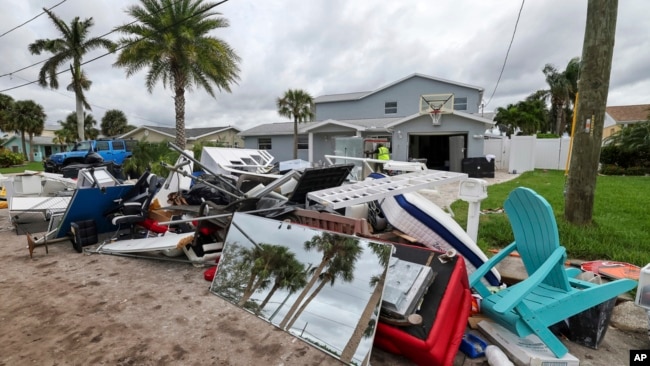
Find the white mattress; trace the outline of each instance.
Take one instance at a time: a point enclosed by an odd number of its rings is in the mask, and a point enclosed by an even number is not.
[[[468,275],[474,272],[477,267],[477,257],[479,265],[489,260],[485,254],[454,219],[434,203],[417,193],[404,193],[403,196],[405,200],[439,223],[447,229],[451,235],[455,236],[458,240],[456,245],[462,245],[464,248],[458,248],[453,246],[436,232],[406,210],[402,208],[396,198],[391,196],[379,201],[381,207],[389,223],[394,227],[408,235],[415,238],[419,243],[423,244],[432,249],[443,252],[453,249],[461,256],[463,251],[471,251],[475,256],[473,264],[465,255],[465,262]],[[496,269],[492,269],[492,273],[500,281],[501,277]]]

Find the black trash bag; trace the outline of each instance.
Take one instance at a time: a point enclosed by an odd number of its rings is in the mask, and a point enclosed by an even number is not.
[[[188,205],[199,205],[204,201],[210,201],[218,205],[226,205],[230,202],[228,198],[225,194],[215,188],[211,187],[204,183],[200,182],[194,184],[190,190],[185,194],[183,196]]]

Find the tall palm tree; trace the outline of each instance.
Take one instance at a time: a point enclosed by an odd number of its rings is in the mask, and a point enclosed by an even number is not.
[[[382,296],[388,268],[389,261],[392,253],[392,247],[388,245],[370,242],[368,246],[378,259],[379,265],[383,267],[382,272],[378,275],[372,276],[369,285],[373,290],[370,298],[367,303],[357,324],[348,342],[341,353],[340,360],[345,363],[351,363],[355,353],[364,336],[368,336],[373,333],[368,330],[376,325],[376,319],[373,319],[373,315],[377,315],[379,309],[381,305]]]
[[[315,115],[315,105],[313,99],[310,94],[305,91],[298,89],[294,90],[290,89],[285,92],[283,96],[277,99],[276,103],[279,115],[289,118],[293,118],[294,125],[293,132],[294,145],[293,148],[293,159],[297,159],[298,135],[298,123],[311,121]]]
[[[345,253],[339,252],[329,263],[326,268],[318,277],[318,284],[316,287],[302,303],[291,320],[286,324],[286,329],[291,329],[293,325],[307,307],[326,285],[334,286],[337,278],[345,282],[352,282],[354,279],[355,264],[363,250],[357,241],[349,241],[351,245],[347,247]]]
[[[85,140],[84,119],[84,108],[91,111],[91,107],[87,101],[83,91],[88,91],[92,83],[82,69],[83,56],[90,51],[103,48],[110,51],[114,46],[114,42],[100,37],[88,38],[90,29],[94,24],[93,18],[88,18],[82,21],[76,16],[69,25],[64,22],[51,11],[44,8],[44,12],[50,17],[62,37],[54,39],[39,39],[29,45],[28,49],[32,54],[39,55],[43,52],[48,52],[53,55],[43,65],[39,73],[39,84],[44,87],[48,86],[57,90],[59,86],[57,76],[59,72],[58,68],[71,61],[69,68],[72,76],[71,82],[66,89],[75,93],[76,107],[76,113],[78,124],[78,135],[81,140]]]
[[[225,41],[208,34],[214,30],[230,26],[228,21],[212,10],[219,3],[212,3],[201,0],[141,0],[141,6],[135,5],[129,7],[126,12],[138,21],[116,29],[127,36],[119,39],[118,43],[122,48],[114,65],[125,68],[127,77],[132,75],[144,68],[149,67],[145,84],[150,94],[158,81],[173,90],[176,120],[176,145],[182,149],[186,147],[185,128],[185,91],[201,87],[214,97],[213,84],[221,91],[231,92],[230,85],[239,79],[239,57]]]
[[[34,134],[39,135],[42,133],[45,123],[46,115],[42,106],[31,100],[21,100],[14,103],[12,115],[13,123],[13,128],[21,134],[23,153],[26,159],[28,158],[26,146],[26,134],[29,134],[30,150],[30,161],[34,161],[33,140]]]
[[[304,265],[300,261],[296,259],[294,253],[289,252],[282,258],[282,262],[277,265],[273,270],[273,286],[258,308],[258,312],[264,308],[277,290],[284,289],[288,291],[290,295],[307,285],[306,276]]]
[[[315,236],[310,240],[304,243],[304,248],[308,251],[313,249],[322,253],[321,261],[313,271],[312,277],[297,298],[279,325],[283,329],[288,329],[287,324],[293,323],[292,318],[300,316],[297,312],[298,308],[320,277],[321,273],[325,270],[336,257],[342,257],[349,261],[356,260],[361,250],[359,240],[354,238],[331,233],[323,232],[321,235]]]
[[[554,66],[550,64],[546,64],[542,71],[545,75],[546,81],[549,86],[548,95],[551,101],[552,111],[555,118],[555,132],[559,135],[563,133],[567,122],[567,117],[566,108],[572,106],[575,100],[576,93],[578,93],[577,86],[580,70],[580,58],[577,57],[570,60],[566,67],[565,71],[560,71]]]
[[[257,289],[263,289],[270,283],[269,279],[277,269],[281,267],[286,262],[286,258],[290,250],[286,247],[263,243],[262,243],[246,252],[245,257],[247,261],[253,263],[248,281],[245,288],[242,296],[238,303],[239,306],[244,306],[248,300]]]

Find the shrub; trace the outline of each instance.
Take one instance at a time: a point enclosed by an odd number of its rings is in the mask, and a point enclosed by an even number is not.
[[[557,135],[558,134],[548,133],[539,133],[535,136],[539,139],[553,139],[561,137]]]
[[[634,166],[636,167],[629,167],[625,169],[625,175],[632,176],[643,176],[649,173],[650,173],[650,169],[649,169],[645,167],[638,166]]]
[[[15,165],[19,165],[24,163],[24,155],[20,153],[15,153],[7,149],[0,149],[0,167],[9,167]]]
[[[625,168],[612,164],[603,164],[600,169],[600,173],[604,175],[625,175]]]

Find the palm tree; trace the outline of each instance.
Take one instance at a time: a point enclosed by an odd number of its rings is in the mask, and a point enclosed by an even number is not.
[[[392,247],[388,245],[370,242],[368,246],[378,259],[379,265],[383,267],[382,273],[376,276],[372,276],[369,285],[373,290],[370,298],[367,303],[357,324],[348,342],[341,353],[340,360],[345,363],[351,363],[353,357],[363,337],[371,335],[370,329],[375,326],[377,320],[372,318],[379,309],[381,305],[382,296],[388,268],[389,261],[392,253]]]
[[[315,107],[313,99],[310,94],[302,90],[297,89],[295,90],[290,89],[285,92],[282,98],[278,98],[276,102],[279,115],[289,118],[293,118],[294,126],[293,136],[294,140],[293,153],[293,159],[297,159],[298,135],[298,123],[311,121],[315,115],[314,111]]]
[[[125,114],[121,110],[113,109],[112,110],[108,110],[102,118],[100,126],[101,128],[101,133],[105,136],[114,136],[121,135],[130,131],[136,128],[135,126],[129,125]]]
[[[570,107],[574,102],[576,93],[578,92],[577,87],[580,69],[580,58],[572,58],[569,62],[565,71],[560,72],[556,67],[550,64],[546,64],[542,71],[545,75],[546,81],[549,86],[547,93],[551,101],[552,111],[555,118],[555,133],[560,135],[564,132],[567,122],[566,115],[567,117],[566,108]]]
[[[141,6],[133,5],[128,8],[127,13],[139,21],[117,28],[118,32],[129,35],[119,39],[118,43],[122,48],[114,65],[125,68],[127,77],[132,75],[144,68],[149,67],[145,84],[150,94],[158,80],[166,87],[173,89],[176,119],[176,145],[182,149],[186,147],[185,128],[185,91],[201,87],[214,97],[213,83],[220,91],[232,92],[229,85],[239,79],[237,62],[241,59],[225,41],[209,35],[213,30],[228,27],[228,22],[225,18],[217,17],[221,14],[210,10],[220,3],[209,3],[202,0],[141,0]]]
[[[46,115],[42,106],[31,100],[23,100],[14,102],[13,111],[11,114],[13,122],[12,123],[13,129],[17,131],[21,134],[23,153],[26,159],[28,158],[26,146],[26,141],[25,134],[29,134],[30,150],[30,161],[34,161],[33,140],[34,134],[39,135],[42,133],[45,123]]]
[[[7,132],[12,129],[10,128],[11,120],[11,114],[13,107],[14,101],[12,97],[4,94],[0,94],[0,128],[3,132]]]
[[[248,300],[256,290],[265,288],[270,283],[269,278],[280,268],[286,263],[287,255],[292,254],[287,247],[261,243],[246,252],[245,257],[246,261],[253,263],[248,281],[243,294],[238,303],[239,306],[244,306]]]
[[[314,249],[322,253],[322,257],[321,261],[313,271],[313,275],[279,325],[283,329],[288,329],[287,324],[295,317],[296,319],[299,315],[297,310],[309,292],[319,279],[321,274],[337,256],[350,261],[356,260],[361,250],[360,248],[359,239],[343,236],[333,233],[323,232],[321,235],[315,236],[310,240],[304,243],[304,248],[308,251]]]
[[[305,286],[307,284],[304,265],[300,261],[296,259],[294,253],[287,252],[286,256],[282,258],[283,262],[273,269],[273,277],[274,283],[270,291],[259,306],[258,311],[259,312],[264,308],[277,290],[284,289],[288,291],[290,295],[294,293]]]
[[[334,286],[337,278],[339,278],[344,282],[352,282],[354,279],[355,264],[363,250],[356,239],[348,242],[349,246],[346,248],[345,252],[341,251],[330,261],[326,268],[318,277],[319,282],[317,286],[302,303],[291,320],[286,324],[286,329],[291,329],[293,325],[307,307],[326,285]]]
[[[93,50],[102,48],[110,50],[114,47],[114,42],[100,37],[88,38],[89,30],[94,24],[93,18],[88,18],[82,21],[76,16],[69,25],[65,23],[51,11],[44,8],[44,11],[50,18],[63,37],[55,39],[40,39],[29,45],[29,50],[32,54],[39,55],[43,52],[50,52],[52,56],[43,65],[39,73],[39,84],[44,87],[48,86],[57,90],[59,86],[57,76],[60,71],[56,70],[67,62],[71,62],[70,67],[72,82],[67,86],[67,90],[75,92],[76,106],[76,113],[78,124],[77,132],[80,139],[85,140],[84,119],[84,108],[91,111],[91,107],[87,101],[83,91],[88,91],[92,83],[87,77],[81,67],[84,55]]]
[[[615,145],[620,147],[622,151],[631,152],[645,152],[650,153],[650,115],[649,120],[641,123],[636,123],[622,129],[605,139],[605,143]]]
[[[80,140],[84,140],[78,135],[78,116],[73,112],[66,117],[65,121],[57,121],[62,127],[62,129],[55,132],[55,133],[61,142],[69,143]],[[85,136],[89,139],[96,139],[100,131],[94,127],[98,123],[91,114],[84,113],[83,122]]]

